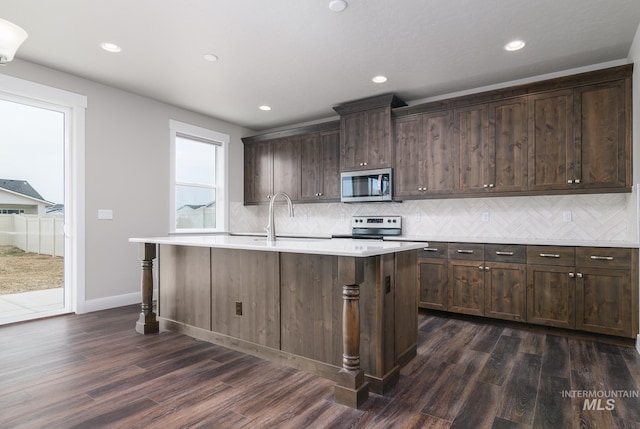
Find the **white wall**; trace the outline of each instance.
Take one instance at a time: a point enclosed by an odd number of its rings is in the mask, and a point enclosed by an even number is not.
[[[169,119],[173,119],[230,135],[230,201],[243,201],[243,149],[240,137],[252,134],[250,130],[150,99],[28,62],[16,60],[0,69],[0,73],[62,89],[87,96],[85,152],[86,226],[85,234],[86,258],[85,299],[99,304],[86,306],[88,310],[108,307],[110,303],[122,302],[112,297],[139,295],[140,269],[136,246],[128,242],[129,237],[167,235],[169,228],[168,198],[169,188]],[[113,209],[113,220],[97,220],[97,209]]]
[[[633,81],[632,85],[633,101],[633,152],[634,154],[633,159],[634,183],[640,183],[640,25],[639,25],[628,56],[629,59],[634,62]],[[640,214],[640,209],[638,208],[640,201],[636,201],[636,212],[635,221],[636,235],[640,228],[638,225],[638,217]],[[640,335],[638,335],[636,343],[636,348],[640,354]],[[640,314],[640,309],[638,310]]]

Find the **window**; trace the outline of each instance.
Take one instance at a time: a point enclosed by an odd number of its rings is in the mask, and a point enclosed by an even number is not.
[[[226,176],[228,135],[176,121],[170,120],[171,142],[171,222],[170,231],[175,233],[186,232],[221,232],[227,230],[227,203]]]

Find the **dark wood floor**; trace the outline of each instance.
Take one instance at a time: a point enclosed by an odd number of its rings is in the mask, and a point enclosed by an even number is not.
[[[402,372],[399,382],[387,396],[372,395],[363,410],[353,410],[332,402],[333,382],[175,333],[142,336],[133,331],[138,307],[126,307],[97,313],[67,316],[0,327],[0,428],[289,428],[621,428],[640,427],[640,398],[617,398],[610,410],[583,410],[585,399],[562,397],[564,391],[624,391],[632,394],[640,389],[640,357],[632,346],[594,340],[590,337],[568,336],[566,332],[514,324],[421,313],[418,356]],[[604,399],[600,408],[608,408]]]

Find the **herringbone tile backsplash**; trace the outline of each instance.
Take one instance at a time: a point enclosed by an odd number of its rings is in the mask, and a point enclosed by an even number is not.
[[[401,215],[403,219],[403,234],[409,236],[422,236],[434,240],[441,238],[547,239],[552,240],[620,241],[637,241],[636,212],[636,192],[628,194],[561,195],[553,196],[484,198],[422,200],[397,203],[346,204],[336,203],[295,204],[295,217],[289,218],[283,205],[279,204],[276,210],[277,233],[316,234],[348,233],[350,229],[350,217],[354,215]],[[244,206],[240,203],[232,203],[230,209],[230,229],[235,232],[247,232],[262,231],[267,222],[267,206]],[[488,213],[489,221],[483,221],[483,213]]]

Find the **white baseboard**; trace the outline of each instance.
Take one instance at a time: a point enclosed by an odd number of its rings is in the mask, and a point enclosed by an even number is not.
[[[84,312],[86,313],[104,310],[141,303],[141,292],[136,292],[127,294],[89,300],[85,301],[84,306]],[[157,290],[154,290],[154,297],[158,297]]]

